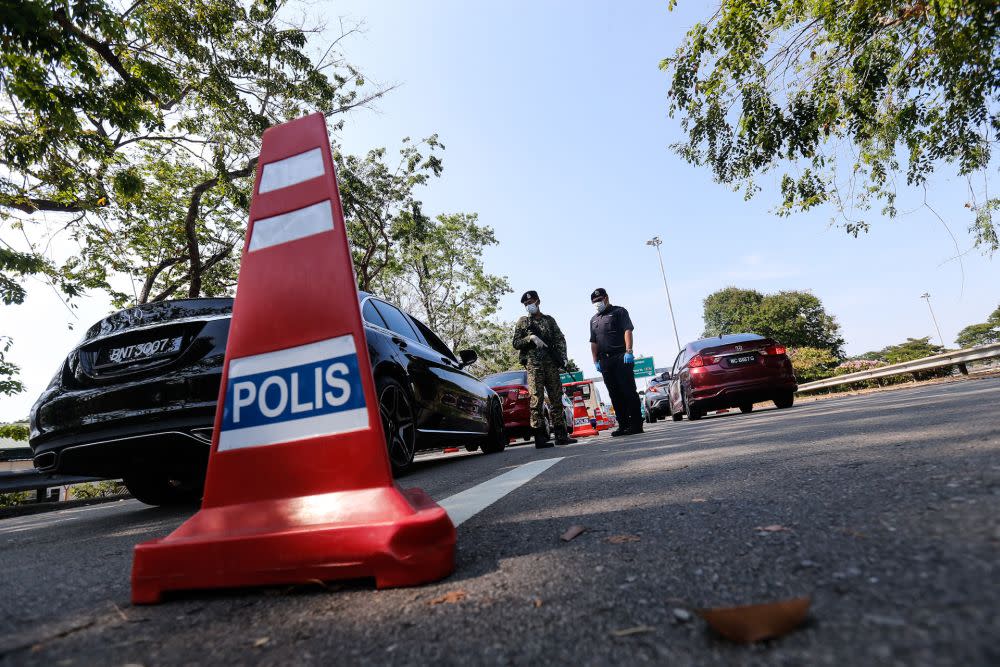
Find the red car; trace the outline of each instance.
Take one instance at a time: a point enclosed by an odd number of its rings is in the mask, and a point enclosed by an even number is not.
[[[519,438],[526,440],[533,438],[533,432],[530,425],[530,397],[527,381],[527,370],[516,370],[485,376],[481,381],[491,387],[501,399],[506,433],[513,440]],[[567,432],[571,434],[573,426],[572,404],[563,398],[562,403],[567,425]],[[546,441],[552,434],[552,423],[547,402],[543,409]]]
[[[744,414],[752,411],[754,403],[771,400],[779,409],[792,407],[797,386],[792,366],[784,347],[771,339],[754,334],[728,334],[722,336],[698,340],[687,344],[677,357],[669,375],[669,412],[674,421],[680,421],[685,414],[689,420],[698,420],[710,410],[738,407]]]

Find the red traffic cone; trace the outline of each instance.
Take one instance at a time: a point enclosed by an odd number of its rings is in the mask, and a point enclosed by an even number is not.
[[[154,603],[171,590],[297,583],[319,580],[372,577],[379,588],[423,583],[447,576],[454,568],[455,529],[446,512],[419,489],[398,489],[392,478],[359,307],[354,274],[324,117],[317,113],[264,131],[226,354],[202,509],[167,537],[136,545],[132,573],[132,602]]]
[[[582,398],[576,396],[573,401],[574,409],[574,424],[573,437],[585,437],[598,435],[598,431],[591,425],[590,419],[585,405]]]

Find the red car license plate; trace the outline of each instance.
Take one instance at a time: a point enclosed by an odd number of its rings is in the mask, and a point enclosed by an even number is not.
[[[750,365],[757,361],[757,354],[747,354],[728,357],[728,363],[729,367],[736,367]]]

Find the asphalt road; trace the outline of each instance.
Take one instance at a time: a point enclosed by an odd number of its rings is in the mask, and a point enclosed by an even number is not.
[[[813,402],[782,411],[772,409],[652,426],[645,435],[612,440],[606,434],[571,447],[543,450],[517,446],[498,456],[460,454],[424,460],[401,484],[422,487],[439,502],[535,460],[562,459],[458,526],[457,572],[440,583],[417,588],[376,591],[366,582],[189,594],[155,606],[129,605],[130,548],[139,541],[167,534],[191,512],[148,508],[133,500],[0,521],[0,663],[24,665],[321,664],[698,664],[803,664],[1000,665],[1000,379],[984,380]],[[808,623],[782,639],[742,646],[717,637],[693,611],[700,608],[765,602],[807,595],[813,598]],[[588,530],[568,543],[559,538],[573,524]]]

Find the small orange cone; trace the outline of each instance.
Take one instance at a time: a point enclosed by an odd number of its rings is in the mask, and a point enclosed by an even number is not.
[[[574,406],[574,423],[573,438],[585,437],[598,435],[598,431],[591,425],[589,416],[585,405],[582,398],[576,397],[573,402]]]
[[[597,431],[609,430],[610,426],[610,422],[608,418],[600,407],[596,407],[595,411],[596,423],[597,421],[596,427]]]

